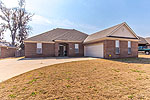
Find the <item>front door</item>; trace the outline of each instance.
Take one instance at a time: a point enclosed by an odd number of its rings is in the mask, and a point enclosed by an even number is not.
[[[60,45],[59,48],[59,56],[64,56],[64,46]]]

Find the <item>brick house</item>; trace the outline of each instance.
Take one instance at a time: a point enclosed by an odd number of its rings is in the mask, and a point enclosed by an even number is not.
[[[130,27],[125,23],[122,23],[117,25],[93,34],[89,35],[73,29],[62,29],[58,28],[45,33],[40,34],[36,36],[29,38],[23,42],[25,42],[25,57],[49,57],[56,56],[54,57],[63,56],[67,56],[71,57],[84,56],[96,57],[105,58],[119,58],[134,57],[138,57],[138,42],[139,38],[138,37]]]
[[[145,48],[150,49],[150,38],[148,36],[147,38],[139,37],[139,43],[138,41],[139,48]]]
[[[9,43],[4,41],[0,41],[0,58],[14,57],[15,57],[16,47],[9,46],[11,45]]]
[[[67,56],[71,57],[78,56],[84,56],[84,49],[83,42],[87,37],[88,35],[86,34],[73,29],[62,29],[59,28],[55,29],[45,33],[32,37],[26,40],[25,41],[25,57],[41,57],[62,56]]]

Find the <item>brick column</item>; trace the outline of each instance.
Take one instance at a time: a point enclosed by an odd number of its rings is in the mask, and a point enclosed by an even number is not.
[[[59,43],[55,43],[55,56],[58,57],[59,53]]]
[[[74,43],[69,43],[69,55],[67,56],[75,56],[75,51],[74,53],[75,49],[74,51],[75,47],[74,49]]]

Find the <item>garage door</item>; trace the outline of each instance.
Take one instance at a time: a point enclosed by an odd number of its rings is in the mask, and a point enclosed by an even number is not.
[[[103,44],[101,43],[96,44],[88,45],[84,46],[84,56],[95,57],[99,57],[103,58],[104,56],[103,48]]]

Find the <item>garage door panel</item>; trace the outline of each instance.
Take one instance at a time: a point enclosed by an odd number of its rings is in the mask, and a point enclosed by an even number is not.
[[[99,57],[103,58],[103,44],[94,44],[92,45],[88,45],[84,47],[84,55],[86,56],[95,57]]]

